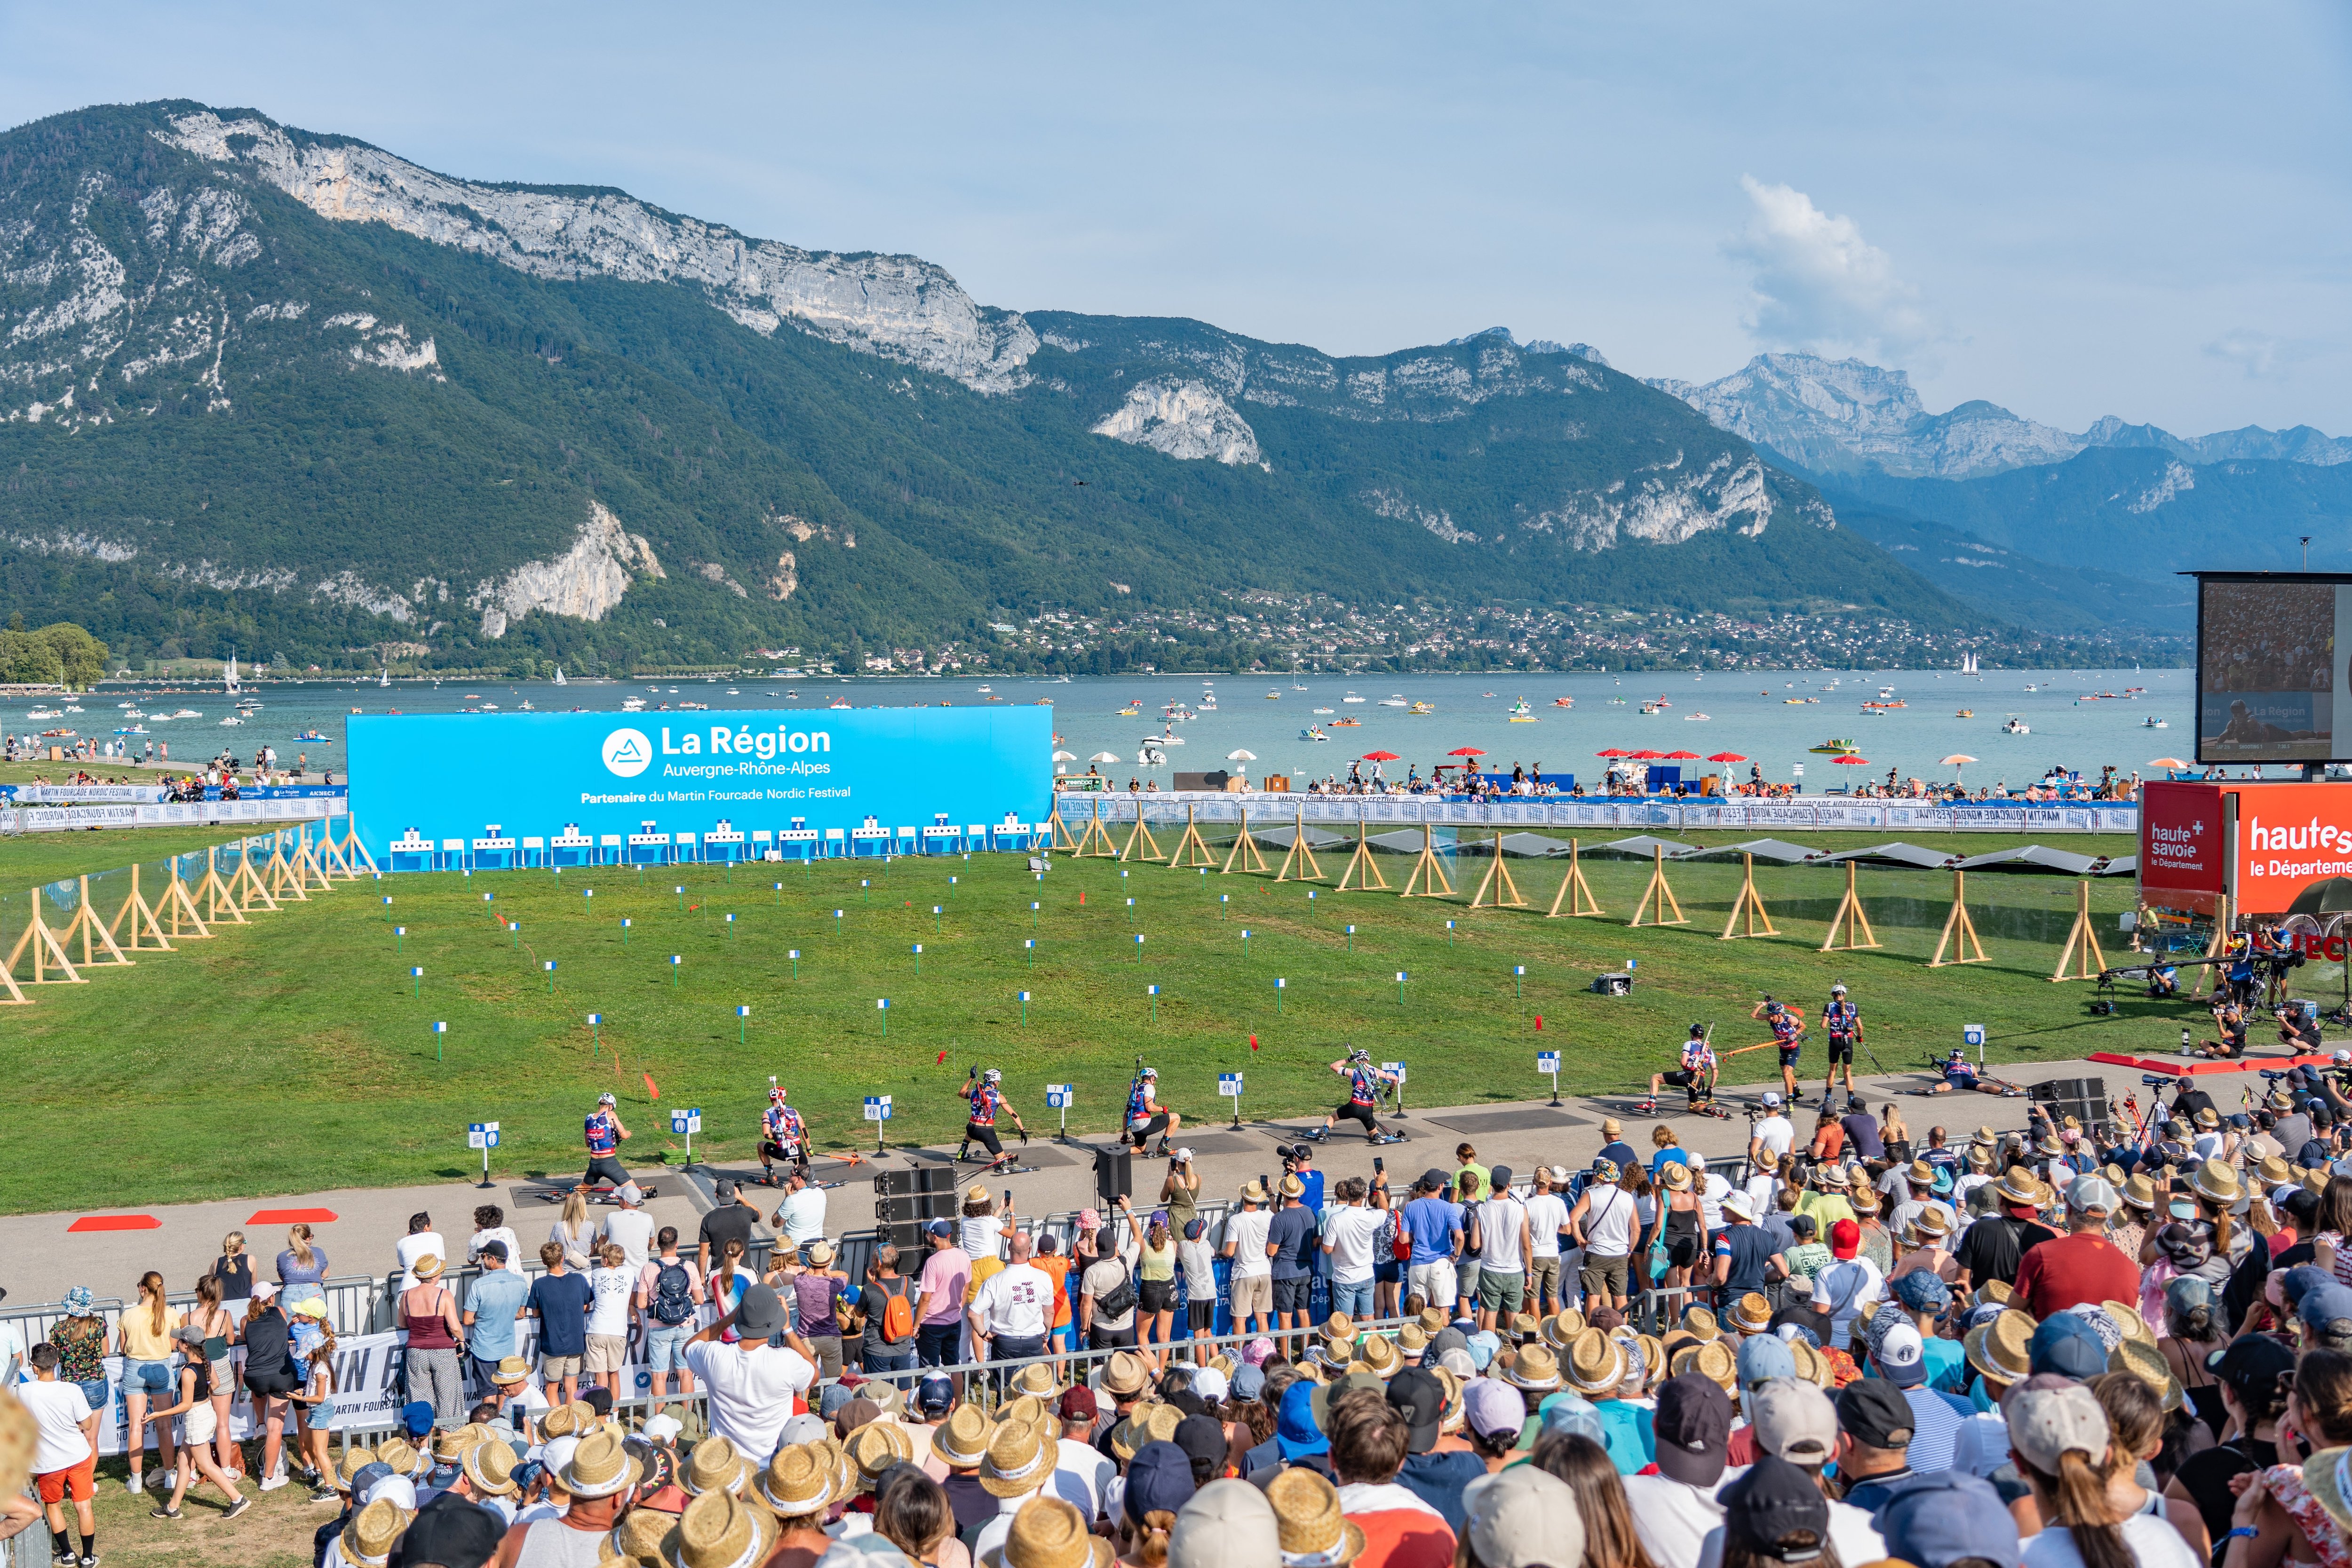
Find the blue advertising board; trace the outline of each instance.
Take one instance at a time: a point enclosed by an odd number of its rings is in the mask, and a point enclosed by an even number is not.
[[[801,817],[809,830],[856,830],[872,819],[886,827],[928,826],[943,816],[956,825],[1042,820],[1051,810],[1052,709],[1030,706],[995,709],[739,710],[717,712],[352,715],[347,725],[352,812],[361,836],[378,854],[395,837],[473,838],[496,823],[504,836],[560,834],[572,825],[583,835],[635,835],[650,820],[660,833],[708,835],[727,822],[736,831],[784,828]]]

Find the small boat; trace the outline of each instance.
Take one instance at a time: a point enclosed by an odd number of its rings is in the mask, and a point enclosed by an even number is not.
[[[1266,694],[1266,700],[1279,700],[1281,694],[1278,689],[1269,690]]]
[[[74,730],[63,728],[54,728],[41,731],[41,737],[45,739],[71,738],[78,734]]]
[[[1832,738],[1808,749],[1810,752],[1816,754],[1841,755],[1859,754],[1861,748],[1856,741],[1850,738]]]
[[[519,705],[520,710],[534,710],[534,704],[526,697]]]
[[[293,738],[297,743],[331,743],[328,737],[314,729],[310,729],[299,733]]]
[[[144,725],[134,725],[127,728],[119,728],[113,731],[118,735],[142,735],[149,733]]]
[[[976,693],[984,695],[992,693],[992,688],[985,683],[976,687]]]
[[[1695,712],[1685,716],[1685,721],[1701,721],[1709,720],[1710,716],[1703,712]]]
[[[562,667],[558,666],[554,673],[553,683],[558,686],[568,685],[567,680]]]
[[[1513,714],[1507,721],[1511,723],[1533,723],[1540,721],[1538,718],[1532,714]]]
[[[1308,689],[1304,684],[1294,681],[1291,690],[1303,691]]]
[[[1312,710],[1315,715],[1330,715],[1336,710],[1328,707],[1318,707]]]
[[[199,711],[184,708],[175,711],[171,717],[177,719],[199,718],[203,716]]]
[[[1641,703],[1639,711],[1644,715],[1655,716],[1673,705],[1661,699],[1654,700],[1645,700]]]
[[[644,698],[631,697],[625,700],[622,706],[625,712],[642,712],[646,707]]]
[[[1626,705],[1627,700],[1621,697],[1612,697],[1607,700],[1609,705]]]
[[[2164,729],[2168,728],[2168,721],[2151,715],[2144,719],[2141,727],[2147,729]]]
[[[499,705],[492,701],[483,701],[480,706],[482,710],[494,710],[499,709]]]
[[[1957,711],[1955,717],[1959,718],[1973,718],[1973,710],[1962,709]]]
[[[1560,697],[1555,699],[1552,705],[1559,708],[1572,708],[1574,700],[1572,697]]]
[[[1522,715],[1530,712],[1530,706],[1524,698],[1517,700],[1507,711],[1513,715]]]
[[[831,710],[849,710],[854,706],[843,697],[837,697],[826,706]]]
[[[1149,736],[1144,739],[1148,743],[1160,746],[1181,745],[1186,743],[1184,739],[1171,732],[1164,732],[1159,736]]]
[[[1131,701],[1129,704],[1117,710],[1119,716],[1139,716],[1141,710],[1139,705]]]
[[[226,717],[218,722],[221,727],[231,727],[239,726],[247,722],[244,719],[235,716]]]
[[[1360,704],[1367,700],[1350,690],[1341,700],[1343,704]]]
[[[1335,728],[1343,727],[1361,727],[1360,721],[1350,717],[1344,717],[1334,720],[1331,727]]]
[[[378,684],[379,688],[389,688],[389,671],[387,666],[381,670]],[[562,679],[562,673],[559,668],[557,679],[560,684]]]
[[[1407,700],[1399,694],[1394,694],[1389,699],[1380,700],[1376,705],[1391,708],[1405,708],[1409,706]]]
[[[61,709],[36,708],[28,711],[27,718],[31,720],[45,720],[61,718],[65,716]]]
[[[2031,733],[2030,727],[2021,721],[2012,714],[2006,721],[2001,727],[2002,732],[2021,735]]]
[[[1908,707],[1907,703],[1900,700],[1882,700],[1878,701],[1866,701],[1861,705],[1864,710],[1888,710]]]
[[[1310,742],[1327,742],[1331,738],[1318,726],[1310,726],[1300,732],[1299,740]]]
[[[1809,700],[1804,698],[1790,698],[1782,700],[1784,705],[1804,705]]]
[[[1406,711],[1409,716],[1424,716],[1433,714],[1436,711],[1433,705],[1425,701],[1415,700],[1407,707]]]
[[[77,714],[81,713],[85,710],[79,704],[68,703],[64,706],[67,714]]]

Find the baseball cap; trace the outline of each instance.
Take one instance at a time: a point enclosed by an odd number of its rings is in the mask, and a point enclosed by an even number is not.
[[[1909,1404],[1900,1390],[1885,1378],[1865,1378],[1851,1383],[1838,1393],[1835,1413],[1837,1423],[1856,1443],[1874,1448],[1893,1450],[1907,1447],[1916,1433],[1916,1418]]]
[[[1857,1222],[1849,1218],[1840,1218],[1830,1226],[1830,1241],[1833,1256],[1840,1259],[1851,1259],[1856,1255],[1860,1243],[1860,1229]]]
[[[1796,1531],[1809,1531],[1826,1541],[1829,1526],[1829,1504],[1810,1471],[1768,1452],[1746,1474],[1717,1495],[1724,1506],[1727,1539],[1741,1536],[1769,1546]]]
[[[1232,1398],[1244,1403],[1257,1400],[1264,1392],[1265,1378],[1261,1367],[1244,1364],[1236,1368],[1231,1375]]]
[[[950,1222],[944,1219],[935,1219],[925,1226],[926,1234],[935,1237],[952,1237],[956,1233],[956,1226]]]
[[[1888,1555],[1921,1568],[1944,1568],[1955,1562],[1979,1559],[1997,1563],[2013,1563],[2021,1556],[2016,1524],[1991,1482],[1958,1470],[1923,1474],[1907,1479],[1884,1504],[1873,1521],[1884,1537]]]
[[[2068,1189],[2067,1199],[2070,1207],[2079,1213],[2095,1210],[2112,1215],[2120,1208],[2120,1199],[2114,1186],[2098,1175],[2085,1174],[2077,1178]]]
[[[2087,1388],[2076,1386],[2061,1389],[2019,1388],[2004,1398],[2001,1407],[2013,1449],[2037,1469],[2055,1474],[2063,1453],[2081,1450],[2095,1461],[2106,1452],[2112,1434],[2108,1420],[2095,1395]]]
[[[1742,1389],[1751,1389],[1774,1379],[1788,1379],[1796,1377],[1796,1367],[1792,1351],[1788,1342],[1769,1334],[1755,1334],[1745,1339],[1738,1347],[1737,1357],[1737,1379]]]
[[[1224,1372],[1213,1366],[1202,1366],[1192,1373],[1189,1386],[1192,1392],[1203,1401],[1213,1403],[1224,1400],[1229,1388],[1229,1382]]]
[[[1066,1390],[1058,1402],[1058,1414],[1064,1420],[1093,1420],[1098,1415],[1099,1408],[1096,1394],[1092,1389],[1081,1384]]]
[[[1583,1560],[1585,1531],[1573,1489],[1558,1478],[1531,1465],[1517,1465],[1494,1475],[1476,1478],[1465,1487],[1462,1497],[1467,1542],[1476,1560],[1487,1568],[1529,1568]]]
[[[1557,1432],[1582,1436],[1605,1446],[1607,1435],[1597,1407],[1592,1403],[1575,1394],[1562,1392],[1548,1395],[1539,1406],[1542,1433],[1546,1435]]]
[[[2264,1333],[2242,1336],[2207,1357],[2208,1369],[2220,1380],[2231,1384],[2242,1396],[2249,1389],[2274,1387],[2278,1377],[2294,1369],[2295,1352],[2279,1340]],[[2267,1396],[2256,1404],[2256,1408],[2267,1408],[2272,1402]]]
[[[1328,1453],[1330,1444],[1315,1422],[1312,1402],[1319,1385],[1303,1377],[1284,1391],[1279,1408],[1276,1434],[1278,1452],[1285,1460],[1293,1460],[1306,1456]]]
[[[1762,1104],[1768,1107],[1778,1107],[1781,1102],[1781,1096],[1776,1091],[1766,1091],[1761,1098]]]
[[[714,1184],[714,1192],[716,1198],[722,1202],[733,1199],[737,1194],[737,1186],[733,1181],[723,1179]]]
[[[1480,1377],[1468,1384],[1463,1392],[1465,1422],[1471,1433],[1481,1436],[1519,1432],[1524,1421],[1526,1402],[1516,1389],[1496,1379]]]
[[[2304,1294],[2298,1308],[2298,1317],[2306,1327],[2316,1331],[2352,1332],[2352,1329],[2335,1331],[2332,1325],[2352,1319],[2352,1289],[2331,1282],[2309,1289]]]
[[[1151,1511],[1176,1512],[1195,1492],[1191,1457],[1175,1441],[1153,1440],[1138,1448],[1129,1464],[1122,1509],[1129,1521],[1139,1525]]]
[[[429,1401],[411,1401],[402,1407],[401,1416],[403,1427],[412,1440],[433,1431],[436,1415],[435,1407]]]
[[[1702,1373],[1687,1372],[1667,1379],[1658,1389],[1654,1422],[1656,1462],[1661,1472],[1672,1479],[1700,1487],[1714,1487],[1725,1468],[1731,1420],[1730,1400],[1726,1391]]]
[[[1279,1526],[1265,1492],[1244,1479],[1215,1479],[1200,1488],[1180,1509],[1169,1538],[1168,1568],[1258,1568],[1281,1561]]]
[[[2070,1312],[2054,1312],[2037,1326],[2029,1343],[2030,1371],[2035,1373],[2052,1372],[2081,1381],[2095,1377],[2108,1371],[2108,1354],[2095,1328],[2081,1317]]]
[[[951,1407],[954,1402],[953,1382],[944,1374],[935,1373],[924,1376],[917,1390],[914,1401],[918,1407],[929,1413],[942,1413]]]
[[[1433,1373],[1422,1367],[1407,1367],[1389,1381],[1386,1394],[1388,1402],[1404,1415],[1409,1426],[1408,1454],[1431,1452],[1438,1440],[1446,1398],[1443,1384]]]
[[[1873,1347],[1873,1356],[1886,1380],[1898,1388],[1909,1388],[1923,1383],[1927,1375],[1923,1339],[1916,1328],[1906,1320],[1893,1324]]]
[[[1207,1463],[1213,1475],[1222,1466],[1227,1452],[1227,1443],[1223,1424],[1213,1415],[1202,1414],[1185,1416],[1178,1425],[1174,1438],[1176,1445],[1194,1465]]]
[[[1450,1185],[1450,1179],[1445,1172],[1437,1167],[1430,1167],[1423,1172],[1417,1184],[1423,1189],[1441,1190]]]
[[[1835,1457],[1839,1425],[1837,1412],[1821,1388],[1807,1380],[1793,1377],[1769,1381],[1751,1392],[1747,1400],[1759,1450],[1798,1464],[1814,1466],[1825,1464]]]

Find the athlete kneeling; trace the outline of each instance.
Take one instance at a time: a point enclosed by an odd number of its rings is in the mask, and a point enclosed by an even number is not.
[[[1657,1110],[1657,1098],[1664,1087],[1670,1086],[1685,1088],[1691,1110],[1712,1100],[1720,1064],[1706,1037],[1706,1026],[1693,1024],[1689,1038],[1683,1045],[1679,1069],[1653,1075],[1649,1098],[1634,1108],[1644,1114]]]
[[[1157,1154],[1166,1154],[1169,1139],[1181,1128],[1181,1116],[1157,1100],[1157,1069],[1147,1067],[1140,1069],[1131,1088],[1122,1134],[1140,1153],[1149,1139],[1156,1132],[1161,1139]]]

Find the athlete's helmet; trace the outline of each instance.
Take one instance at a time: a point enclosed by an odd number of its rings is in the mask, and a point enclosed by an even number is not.
[[[1702,1038],[1706,1033],[1706,1026],[1695,1023],[1689,1026],[1690,1037],[1695,1039]]]
[[[1003,1076],[1001,1070],[992,1068],[984,1070],[982,1076],[984,1082],[992,1085],[1001,1081]]]
[[[783,1104],[787,1099],[787,1092],[782,1087],[775,1087],[771,1089],[769,1098],[772,1104]]]
[[[1141,1069],[1140,1077],[1145,1079],[1156,1081],[1159,1075],[1155,1068],[1147,1067]]]
[[[1352,1047],[1349,1051],[1348,1059],[1351,1062],[1369,1062],[1371,1058],[1370,1054],[1368,1049],[1360,1047]]]
[[[614,1106],[617,1104],[616,1097],[609,1091],[600,1095],[597,1102],[599,1106]]]
[[[1832,995],[1842,995],[1847,994],[1848,988],[1843,983],[1836,983],[1830,988]]]

